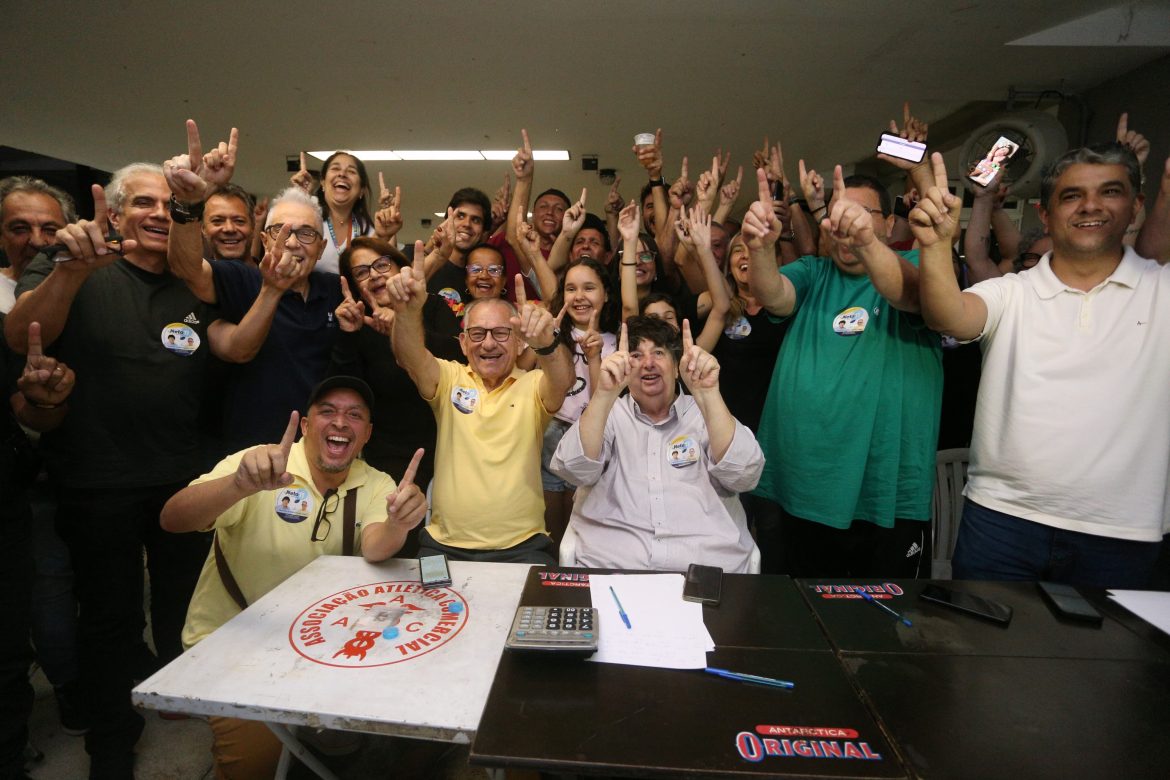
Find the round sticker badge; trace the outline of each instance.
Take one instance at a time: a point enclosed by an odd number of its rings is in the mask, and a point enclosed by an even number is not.
[[[451,391],[451,402],[456,409],[462,413],[467,414],[473,413],[478,403],[478,388],[457,386]]]
[[[313,510],[314,499],[309,489],[305,487],[294,484],[276,491],[274,505],[275,512],[283,520],[290,523],[300,523],[307,519]]]
[[[741,315],[736,320],[725,327],[724,331],[724,335],[733,340],[739,340],[747,337],[752,331],[751,325],[747,318]]]
[[[161,341],[164,347],[173,353],[183,356],[188,356],[194,353],[199,347],[201,342],[197,333],[190,327],[180,322],[167,324],[163,329],[161,335]]]
[[[699,458],[698,454],[699,448],[697,443],[691,435],[683,435],[671,440],[668,452],[668,463],[675,468],[683,468],[697,463]]]
[[[837,314],[833,321],[833,329],[838,335],[849,336],[860,335],[865,329],[869,320],[869,314],[863,307],[851,307]]]

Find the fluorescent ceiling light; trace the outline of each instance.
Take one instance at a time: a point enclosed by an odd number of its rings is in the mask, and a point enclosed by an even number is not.
[[[353,150],[349,153],[366,162],[399,161],[510,161],[515,155],[515,150]],[[533,160],[554,161],[566,161],[570,159],[570,153],[566,150],[533,150]],[[333,154],[334,150],[308,151],[310,156],[323,161]]]
[[[433,212],[435,217],[446,218],[446,212]]]

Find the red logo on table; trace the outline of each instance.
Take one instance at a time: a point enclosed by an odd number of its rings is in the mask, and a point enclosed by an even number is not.
[[[459,633],[468,620],[468,605],[459,593],[447,587],[424,587],[417,582],[391,581],[363,585],[330,595],[314,603],[297,616],[290,628],[289,641],[295,651],[307,659],[324,665],[345,668],[366,668],[383,666],[409,660],[441,647]]]
[[[877,761],[883,760],[881,755],[873,750],[866,741],[857,741],[860,732],[852,728],[840,727],[779,725],[757,725],[754,732],[742,731],[737,734],[735,740],[736,750],[742,759],[755,763],[770,757],[808,758],[815,759],[847,759]]]

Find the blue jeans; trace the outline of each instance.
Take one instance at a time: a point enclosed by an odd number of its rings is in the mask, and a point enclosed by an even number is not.
[[[953,559],[953,575],[955,579],[1016,581],[1046,581],[1095,587],[1140,589],[1146,587],[1159,553],[1161,542],[1140,542],[1059,529],[1023,519],[981,506],[967,499],[965,504]]]

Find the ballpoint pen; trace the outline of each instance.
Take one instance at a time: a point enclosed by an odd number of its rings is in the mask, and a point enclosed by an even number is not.
[[[857,591],[862,598],[871,603],[879,607],[895,617],[907,626],[912,626],[912,622],[901,615],[901,614],[877,600],[867,592],[863,591]]]
[[[779,688],[791,689],[795,687],[793,682],[778,679],[742,673],[733,672],[728,670],[719,668],[708,667],[703,670],[707,673],[722,677],[727,679]]]
[[[617,605],[620,616],[627,629],[633,629],[629,618],[612,586],[610,586],[609,589]]]

